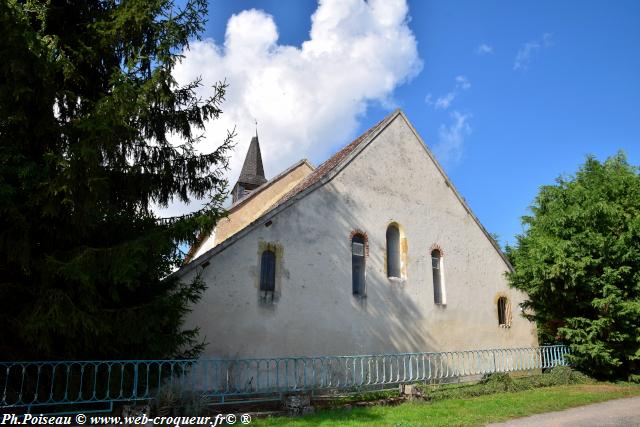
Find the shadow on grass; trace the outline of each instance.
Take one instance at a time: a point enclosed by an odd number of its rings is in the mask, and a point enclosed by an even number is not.
[[[276,427],[336,426],[346,427],[367,426],[415,427],[420,426],[474,426],[542,413],[551,412],[613,399],[640,395],[640,386],[632,385],[611,387],[611,384],[587,385],[570,384],[515,392],[506,392],[470,398],[460,398],[429,402],[423,401],[408,402],[398,406],[383,406],[360,408],[349,410],[328,410],[298,418],[279,417],[256,421],[255,425]],[[602,386],[607,386],[605,392]]]
[[[258,425],[288,426],[343,425],[383,425],[402,426],[431,424],[436,425],[447,425],[451,422],[466,425],[488,420],[501,420],[495,415],[504,412],[502,419],[541,412],[552,407],[550,403],[558,399],[548,397],[558,390],[541,391],[556,386],[585,386],[597,383],[585,376],[566,367],[559,367],[542,374],[513,378],[506,374],[492,374],[478,383],[431,385],[418,384],[422,394],[421,398],[405,403],[400,406],[394,405],[331,409],[325,409],[312,414],[297,418],[276,418],[261,420]],[[379,397],[391,392],[375,392],[359,394],[334,400],[337,404],[368,401],[368,395]],[[519,402],[515,392],[529,392],[538,393],[545,402],[538,407],[535,402]],[[583,396],[578,399],[581,404],[591,403],[589,396]],[[597,391],[577,391],[578,395],[593,394]],[[564,404],[571,406],[575,403],[568,396]],[[606,390],[615,393],[621,391],[614,388]],[[472,398],[480,398],[484,403],[480,403]],[[562,391],[565,395],[567,390]]]

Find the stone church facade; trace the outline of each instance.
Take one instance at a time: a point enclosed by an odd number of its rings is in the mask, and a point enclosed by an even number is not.
[[[302,160],[269,181],[265,180],[257,136],[252,142],[240,178],[232,193],[235,200],[226,219],[221,220],[213,234],[202,238],[191,250],[188,262],[176,274],[188,281],[199,274],[209,287],[201,300],[192,309],[187,326],[199,326],[208,344],[203,357],[261,357],[335,355],[455,350],[538,346],[535,325],[522,317],[519,306],[525,295],[508,287],[504,273],[512,268],[497,245],[478,221],[401,110],[392,113],[317,168]]]

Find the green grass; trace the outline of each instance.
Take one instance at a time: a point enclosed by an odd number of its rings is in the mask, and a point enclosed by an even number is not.
[[[435,401],[449,399],[474,397],[502,392],[510,392],[523,391],[545,387],[575,384],[582,384],[595,383],[595,381],[581,373],[573,370],[571,368],[561,366],[541,374],[524,376],[512,378],[508,373],[494,373],[477,383],[449,384],[432,386],[428,385],[418,385],[422,392],[425,400]]]
[[[618,398],[640,395],[640,385],[600,383],[576,384],[548,387],[514,392],[504,392],[468,398],[447,398],[442,400],[409,402],[398,406],[379,406],[362,408],[325,410],[307,416],[294,418],[278,417],[256,420],[251,424],[259,426],[378,426],[410,427],[415,426],[472,426],[540,413],[553,411]]]
[[[334,397],[330,402],[332,406],[340,406],[345,404],[349,404],[359,402],[366,402],[385,399],[399,396],[398,390],[382,390],[380,391],[372,391],[360,393],[350,394]]]

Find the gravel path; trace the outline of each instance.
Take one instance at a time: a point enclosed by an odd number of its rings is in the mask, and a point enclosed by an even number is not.
[[[493,427],[503,426],[507,427],[526,426],[572,427],[577,426],[584,427],[607,426],[640,426],[640,397],[633,397],[613,400],[569,409],[561,411],[547,413],[516,419],[502,423],[488,424]]]

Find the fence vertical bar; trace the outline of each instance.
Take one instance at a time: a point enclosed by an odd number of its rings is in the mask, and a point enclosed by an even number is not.
[[[51,406],[66,404],[107,403],[147,400],[157,397],[164,385],[173,387],[175,383],[194,392],[203,389],[207,396],[218,397],[223,401],[229,396],[248,396],[258,394],[295,392],[303,390],[313,392],[321,389],[350,390],[361,387],[394,385],[423,380],[461,378],[467,376],[497,372],[528,371],[568,365],[569,348],[561,345],[505,349],[501,348],[439,352],[425,352],[340,356],[238,359],[140,360],[32,362],[0,362],[0,408]]]

